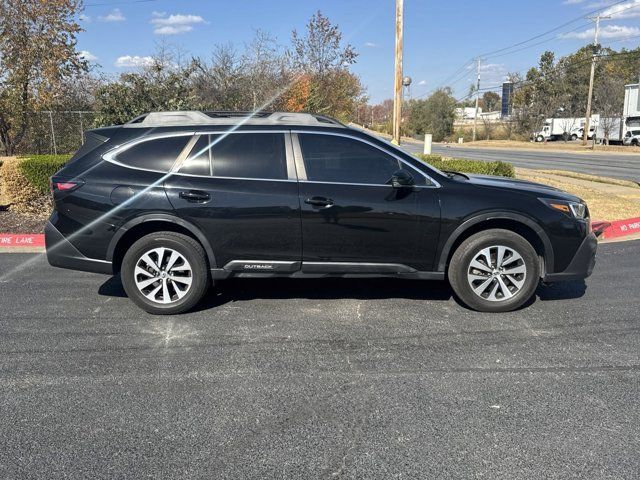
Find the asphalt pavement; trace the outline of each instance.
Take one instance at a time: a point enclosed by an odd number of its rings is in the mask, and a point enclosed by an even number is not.
[[[625,179],[640,182],[640,155],[626,154],[619,154],[607,152],[599,153],[576,153],[553,151],[536,151],[517,149],[497,148],[493,149],[485,148],[460,147],[454,145],[434,144],[431,153],[460,158],[489,161],[503,161],[511,163],[517,167],[536,169],[556,169],[607,177]],[[412,153],[423,153],[423,144],[404,142],[401,147]]]
[[[640,477],[640,315],[638,309],[640,241],[601,245],[594,275],[588,281],[539,288],[537,299],[523,310],[506,314],[480,314],[457,304],[445,282],[386,280],[233,280],[220,285],[197,312],[173,317],[156,317],[143,313],[125,298],[118,278],[53,269],[37,254],[1,254],[0,264],[0,478],[375,478],[634,479]]]

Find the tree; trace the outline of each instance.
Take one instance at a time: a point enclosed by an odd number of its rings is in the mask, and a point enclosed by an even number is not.
[[[5,154],[12,155],[22,142],[29,126],[29,113],[40,108],[52,108],[61,91],[60,86],[68,79],[79,73],[87,70],[87,63],[80,58],[76,49],[76,35],[82,30],[75,20],[81,5],[80,0],[0,0],[0,142],[4,148]]]
[[[420,135],[427,133],[432,133],[434,141],[441,141],[452,132],[455,114],[456,101],[453,96],[450,88],[442,88],[437,90],[425,100],[414,100],[409,103],[409,118],[407,124],[407,128],[413,133]]]
[[[195,68],[193,64],[182,66],[174,62],[175,58],[173,53],[163,45],[159,48],[150,65],[135,72],[122,74],[117,81],[100,86],[96,91],[95,106],[97,113],[95,123],[99,125],[122,124],[141,114],[152,111],[165,110],[179,110],[198,109],[199,105],[192,92],[191,78]]]
[[[292,58],[295,78],[306,75],[309,79],[309,95],[304,110],[332,116],[342,120],[352,119],[356,113],[357,105],[365,101],[364,90],[359,78],[347,68],[356,62],[357,54],[351,45],[342,45],[342,34],[337,25],[333,25],[328,18],[319,11],[308,21],[306,35],[301,35],[294,29],[292,33],[292,43],[293,47]]]
[[[501,104],[501,97],[497,93],[488,91],[484,93],[481,99],[481,104],[484,112],[489,112],[498,110]]]
[[[625,83],[623,78],[617,78],[612,75],[604,75],[596,85],[594,95],[594,105],[595,109],[600,115],[600,125],[602,128],[605,143],[609,144],[609,138],[613,133],[615,129],[619,127],[622,118],[624,98],[624,87]]]
[[[342,46],[342,34],[337,25],[334,25],[318,10],[308,22],[306,35],[302,36],[294,29],[292,33],[293,55],[294,68],[304,71],[313,75],[322,75],[329,71],[342,70],[356,62],[357,54],[351,45]]]

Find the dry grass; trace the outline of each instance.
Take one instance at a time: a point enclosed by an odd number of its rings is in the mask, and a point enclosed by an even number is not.
[[[576,153],[582,153],[605,152],[627,154],[640,154],[640,147],[617,145],[597,145],[593,149],[591,143],[584,147],[580,141],[570,142],[556,141],[539,143],[535,142],[508,140],[481,140],[474,142],[466,142],[458,146],[515,149],[539,151],[568,151]]]
[[[633,188],[640,188],[640,185],[636,182],[628,180],[616,179],[607,177],[603,177],[569,171],[555,170],[538,170],[542,173],[556,175],[571,178],[607,184],[623,186]]]
[[[591,181],[583,178],[577,179],[570,175],[564,175],[568,172],[557,173],[541,172],[533,170],[517,169],[516,173],[518,178],[545,184],[561,189],[582,198],[588,205],[593,219],[611,221],[630,218],[640,217],[640,189],[637,185],[631,186],[626,186],[598,181]]]

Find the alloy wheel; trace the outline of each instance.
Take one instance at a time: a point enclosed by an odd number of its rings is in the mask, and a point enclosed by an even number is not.
[[[521,255],[513,248],[501,245],[497,245],[483,248],[474,256],[469,265],[467,273],[468,283],[475,294],[485,300],[499,302],[511,299],[520,292],[525,283],[527,272],[526,265]]]
[[[134,271],[134,278],[136,286],[141,293],[150,301],[161,304],[167,304],[179,301],[187,294],[191,287],[193,279],[193,274],[191,266],[185,257],[177,251],[170,248],[160,247],[145,252],[138,260]]]

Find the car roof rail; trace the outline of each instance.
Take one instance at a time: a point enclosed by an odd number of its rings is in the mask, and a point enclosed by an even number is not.
[[[278,125],[301,126],[335,127],[348,128],[344,124],[328,116],[298,112],[256,112],[234,111],[161,111],[159,112],[150,112],[136,117],[123,126],[129,128],[175,126],[222,125],[236,125],[240,124],[255,125]]]

